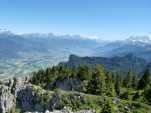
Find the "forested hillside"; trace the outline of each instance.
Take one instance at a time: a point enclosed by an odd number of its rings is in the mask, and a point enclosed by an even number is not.
[[[90,68],[86,65],[78,65],[80,66],[70,68],[64,65],[60,64],[60,65],[50,68],[45,69],[47,70],[39,70],[38,72],[34,72],[31,81],[32,84],[37,85],[45,89],[46,90],[51,90],[55,91],[59,89],[63,90],[66,92],[80,92],[84,94],[84,95],[88,95],[92,97],[88,98],[85,98],[85,100],[76,102],[77,101],[72,101],[72,99],[67,97],[64,98],[63,106],[68,106],[72,109],[74,110],[81,109],[94,109],[99,113],[150,113],[151,111],[151,95],[150,97],[151,91],[151,76],[149,70],[145,70],[145,72],[142,77],[138,77],[138,75],[133,71],[135,70],[129,70],[126,75],[127,76],[123,76],[117,73],[115,73],[109,70],[105,71],[104,67],[100,64],[96,64],[94,68]]]
[[[69,59],[68,61],[63,63],[64,64],[67,66],[72,67],[76,67],[80,65],[86,65],[93,68],[97,64],[102,64],[105,68],[106,70],[110,70],[116,72],[120,72],[124,73],[131,69],[135,71],[138,75],[140,73],[146,69],[146,67],[148,64],[145,59],[136,56],[132,54],[127,54],[127,55],[119,57],[120,56],[115,56],[110,58],[106,57],[81,57],[74,55],[70,55]]]

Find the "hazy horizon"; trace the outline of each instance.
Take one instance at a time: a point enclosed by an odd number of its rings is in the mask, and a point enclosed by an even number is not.
[[[13,32],[10,30],[0,28],[0,34],[4,33],[13,35],[26,36],[31,35],[35,35],[39,36],[38,35],[42,38],[49,37],[51,38],[52,35],[54,39],[55,36],[55,38],[59,38],[61,37],[67,39],[71,38],[72,39],[77,39],[88,40],[101,41],[99,42],[104,41],[111,42],[118,41],[122,41],[134,39],[138,41],[141,39],[143,41],[144,39],[149,40],[151,40],[151,37],[146,35],[147,36],[140,35],[132,36],[124,37],[121,39],[104,39],[100,37],[96,36],[88,35],[72,34],[59,33],[47,32],[48,33],[44,32],[42,33],[38,32],[34,32],[22,33],[17,33]]]

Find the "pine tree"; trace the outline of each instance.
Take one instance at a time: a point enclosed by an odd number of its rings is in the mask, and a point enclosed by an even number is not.
[[[109,71],[106,75],[105,83],[106,81],[105,85],[106,83],[106,92],[105,90],[106,94],[107,95],[113,97],[115,96],[115,90],[114,86],[113,77],[112,79],[113,75],[112,72]]]
[[[128,88],[130,88],[132,85],[132,79],[134,75],[134,72],[130,69],[128,72],[126,77],[125,78],[123,82],[124,82],[124,86]]]
[[[77,75],[82,81],[85,80],[90,80],[91,78],[91,73],[89,68],[87,67],[89,66],[81,65],[78,67],[78,71]]]
[[[120,88],[120,84],[121,86],[120,81],[120,76],[117,75],[115,83],[115,90],[117,95],[120,95],[120,91],[121,93]]]
[[[95,72],[100,76],[103,77],[105,77],[105,72],[104,67],[100,64],[96,64],[95,68]],[[106,78],[102,78],[104,79]]]
[[[111,71],[109,71],[108,73],[107,71],[105,82],[108,84],[113,82],[113,77],[112,79],[113,75]]]
[[[97,95],[101,95],[102,93],[102,86],[101,88],[102,82],[101,84],[100,77],[97,75],[99,74],[94,73],[92,76],[92,78],[88,84],[88,91],[86,92]]]
[[[142,77],[139,81],[138,85],[138,89],[143,89],[147,88],[150,84],[151,82],[150,73],[149,69],[147,69]]]
[[[96,65],[95,72],[93,72],[92,77],[88,84],[87,92],[93,94],[97,95],[101,95],[105,93],[105,83],[104,70],[103,66],[99,65]]]
[[[144,91],[144,96],[147,102],[151,105],[151,84],[150,87],[146,88]]]
[[[133,75],[132,80],[132,82],[131,87],[135,89],[137,88],[137,86],[138,80],[136,75]]]
[[[105,86],[106,88],[105,83],[105,78],[106,80],[105,75],[105,71],[104,67],[100,64],[96,64],[95,70],[95,74],[99,76],[100,86],[101,95],[104,94],[105,94],[105,88],[106,90]]]

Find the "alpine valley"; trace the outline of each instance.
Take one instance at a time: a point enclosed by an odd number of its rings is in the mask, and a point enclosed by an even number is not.
[[[9,31],[1,31],[0,34],[0,79],[7,79],[15,76],[16,77],[24,76],[30,74],[30,73],[39,69],[44,68],[51,66],[56,65],[60,62],[63,62],[68,60],[71,54],[83,57],[88,56],[93,58],[84,58],[83,62],[87,61],[93,63],[101,63],[105,64],[105,67],[116,68],[119,70],[120,65],[125,64],[121,68],[126,69],[125,71],[130,68],[130,64],[134,68],[140,72],[150,63],[151,59],[151,42],[150,38],[146,36],[142,37],[131,37],[125,40],[119,41],[107,41],[95,39],[92,39],[88,37],[84,37],[79,35],[56,35],[51,33],[47,34],[40,34],[36,33],[30,34],[14,34]],[[73,61],[68,61],[71,63]],[[132,64],[131,62],[136,62]]]

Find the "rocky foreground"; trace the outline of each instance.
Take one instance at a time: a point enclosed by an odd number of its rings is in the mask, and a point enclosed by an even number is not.
[[[63,96],[56,92],[50,91],[45,90],[38,86],[33,85],[28,81],[30,81],[29,77],[27,77],[25,78],[11,79],[0,84],[0,113],[13,113],[14,109],[20,109],[20,112],[33,113],[93,113],[96,111],[90,110],[84,110],[73,112],[69,109],[61,104]],[[79,93],[76,94],[71,96],[70,98],[74,101],[76,100],[83,101],[83,95]]]

